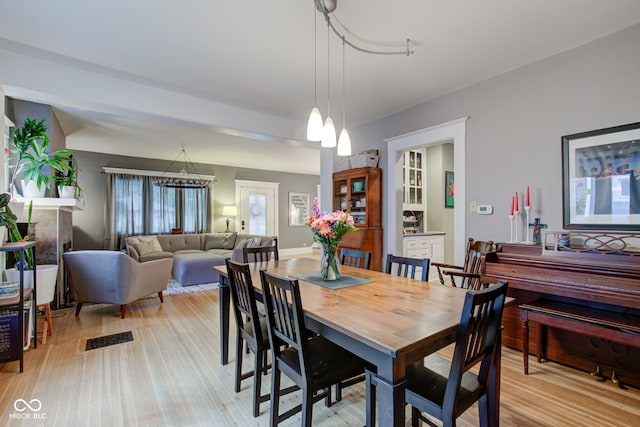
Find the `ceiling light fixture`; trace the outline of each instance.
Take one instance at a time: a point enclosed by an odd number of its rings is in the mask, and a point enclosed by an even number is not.
[[[337,156],[351,156],[351,143],[349,135],[346,129],[346,117],[345,94],[345,66],[345,39],[343,35],[342,52],[342,66],[343,64],[342,73],[342,79],[343,83],[342,88],[343,119],[342,123],[343,127],[339,137],[337,148]]]
[[[351,141],[345,125],[345,49],[346,45],[363,53],[381,55],[404,55],[409,56],[415,52],[410,48],[415,44],[408,37],[405,41],[407,47],[402,50],[382,50],[366,48],[348,40],[344,34],[347,33],[359,40],[364,40],[358,37],[337,19],[334,17],[340,28],[336,27],[332,21],[329,14],[333,13],[337,6],[337,0],[314,0],[315,7],[318,12],[322,13],[327,23],[327,67],[328,71],[327,78],[327,90],[328,94],[327,105],[327,117],[322,128],[322,117],[317,105],[317,33],[316,23],[314,19],[314,65],[315,105],[309,117],[307,129],[307,139],[311,141],[321,141],[321,147],[334,147],[338,145],[338,155],[346,156],[351,154]],[[343,128],[340,134],[340,140],[336,145],[336,135],[334,123],[330,116],[330,34],[331,30],[342,40],[343,46]],[[375,42],[366,42],[375,46]],[[389,47],[389,42],[383,44]]]
[[[185,149],[185,144],[182,144],[181,150],[165,171],[162,176],[158,178],[155,183],[156,186],[170,188],[190,188],[195,189],[202,188],[206,188],[216,181],[215,176],[200,176],[191,160],[188,156]],[[184,165],[179,173],[173,173],[169,171],[173,165],[180,156],[182,156]],[[193,173],[188,172],[190,167],[193,171]]]
[[[318,107],[317,96],[317,19],[315,9],[314,11],[314,106],[309,116],[307,128],[307,139],[310,141],[322,141],[323,123],[321,114]]]

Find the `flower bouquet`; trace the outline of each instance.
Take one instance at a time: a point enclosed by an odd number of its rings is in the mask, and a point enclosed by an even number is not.
[[[306,218],[305,223],[313,231],[313,240],[321,244],[323,249],[322,256],[322,264],[321,275],[324,280],[337,280],[340,276],[340,272],[339,263],[337,257],[337,248],[344,235],[349,232],[353,232],[358,230],[354,226],[354,219],[349,213],[339,210],[329,213],[321,213],[317,205],[317,198],[314,198],[312,210],[315,212],[315,216],[310,216]]]

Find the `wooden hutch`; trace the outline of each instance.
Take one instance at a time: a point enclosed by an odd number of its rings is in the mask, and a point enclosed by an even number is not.
[[[362,167],[333,173],[333,197],[332,210],[344,210],[350,212],[354,219],[358,232],[346,234],[339,247],[356,249],[371,252],[371,270],[382,271],[382,241],[383,237],[382,220],[382,169],[374,167]]]

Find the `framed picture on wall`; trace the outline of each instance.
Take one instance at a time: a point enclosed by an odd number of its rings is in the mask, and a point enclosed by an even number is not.
[[[445,208],[454,208],[454,171],[445,171],[445,185],[444,189],[445,199]]]
[[[640,230],[640,122],[626,125],[562,136],[563,216],[563,224],[565,229],[604,230]]]
[[[305,220],[309,215],[309,203],[310,197],[308,193],[289,193],[289,226],[305,226]]]

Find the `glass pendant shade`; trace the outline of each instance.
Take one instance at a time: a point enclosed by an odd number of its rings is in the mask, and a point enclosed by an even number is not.
[[[321,141],[323,134],[323,123],[320,111],[319,111],[318,107],[314,107],[311,112],[308,122],[307,131],[307,140],[312,141]]]
[[[335,127],[333,121],[330,117],[327,117],[324,126],[323,130],[323,134],[321,142],[321,147],[331,148],[337,146],[336,138],[336,134]]]
[[[338,140],[337,149],[337,156],[351,156],[351,143],[349,135],[346,129],[347,128],[343,128],[341,132]]]

